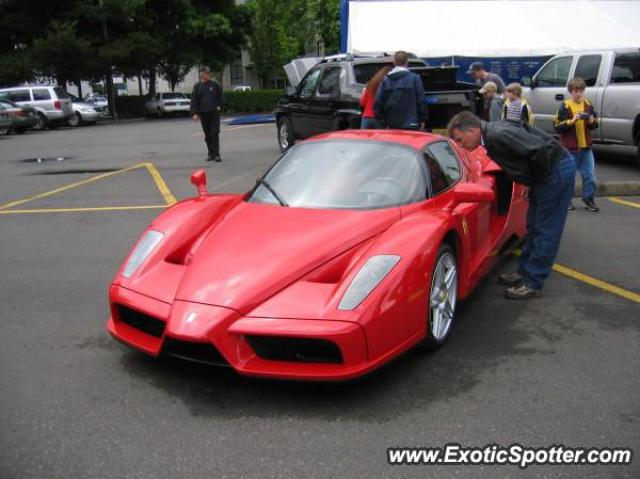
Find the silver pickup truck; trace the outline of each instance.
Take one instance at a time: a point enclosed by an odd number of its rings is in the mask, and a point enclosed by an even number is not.
[[[630,145],[638,147],[638,158],[640,162],[640,48],[602,51],[590,51],[570,52],[557,55],[544,64],[532,79],[524,79],[523,83],[530,88],[525,89],[525,95],[531,105],[537,126],[549,132],[553,132],[552,121],[561,101],[568,98],[567,82],[574,77],[582,77],[587,85],[586,96],[592,103],[600,118],[600,127],[592,132],[594,143]]]

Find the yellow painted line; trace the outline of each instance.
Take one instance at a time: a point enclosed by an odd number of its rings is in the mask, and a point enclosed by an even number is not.
[[[640,294],[627,290],[607,282],[579,272],[570,268],[557,264],[553,264],[553,270],[567,276],[595,287],[637,303],[640,303]]]
[[[640,203],[630,201],[621,199],[616,197],[608,197],[609,201],[619,204],[636,208],[640,208]]]
[[[605,281],[585,274],[568,267],[555,263],[553,264],[552,269],[557,272],[571,278],[585,283],[608,292],[626,299],[640,304],[640,294],[630,291]],[[521,252],[519,249],[513,252],[513,255],[520,256]]]
[[[176,203],[177,201],[175,197],[171,192],[168,187],[155,165],[152,163],[143,163],[149,172],[157,186],[164,199],[166,203],[170,206]]]
[[[5,210],[12,207],[32,201],[50,196],[62,192],[106,178],[142,167],[146,165],[145,163],[141,163],[123,169],[98,175],[90,178],[42,193],[30,196],[23,199],[10,202],[0,206],[0,210]]]
[[[109,211],[123,211],[136,210],[159,209],[163,209],[167,208],[167,205],[142,205],[138,206],[122,206],[100,207],[61,208],[33,209],[16,209],[0,211],[0,215],[23,214],[48,213],[84,212]]]

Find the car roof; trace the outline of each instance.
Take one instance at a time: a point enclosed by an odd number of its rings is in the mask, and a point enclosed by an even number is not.
[[[341,130],[319,135],[312,138],[306,141],[335,140],[361,140],[375,141],[405,145],[420,150],[432,142],[445,139],[445,138],[439,135],[419,131],[401,130]]]

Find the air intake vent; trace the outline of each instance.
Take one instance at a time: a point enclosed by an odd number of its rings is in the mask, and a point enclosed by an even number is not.
[[[162,337],[165,326],[165,322],[140,312],[121,305],[117,305],[118,312],[120,320],[125,323],[145,333],[158,338]]]
[[[322,339],[267,336],[253,336],[246,336],[247,340],[258,356],[264,359],[283,361],[313,363],[342,363],[343,361],[340,349],[336,344],[330,341]]]
[[[205,364],[223,366],[229,366],[229,364],[216,348],[211,343],[200,343],[178,340],[173,338],[167,337],[163,347],[163,353],[170,356]]]

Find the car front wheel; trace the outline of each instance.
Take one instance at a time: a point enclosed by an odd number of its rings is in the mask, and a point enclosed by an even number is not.
[[[73,127],[77,127],[82,125],[83,124],[83,120],[81,115],[79,114],[81,113],[76,112],[73,117],[68,120],[69,125]]]
[[[436,350],[449,338],[453,325],[457,298],[458,274],[455,253],[449,244],[443,244],[439,250],[437,259],[431,277],[430,293],[428,299],[428,312],[427,333],[425,341],[426,350]]]
[[[278,118],[277,123],[277,134],[278,144],[281,152],[285,152],[294,145],[295,139],[290,121],[287,117],[283,116]]]

